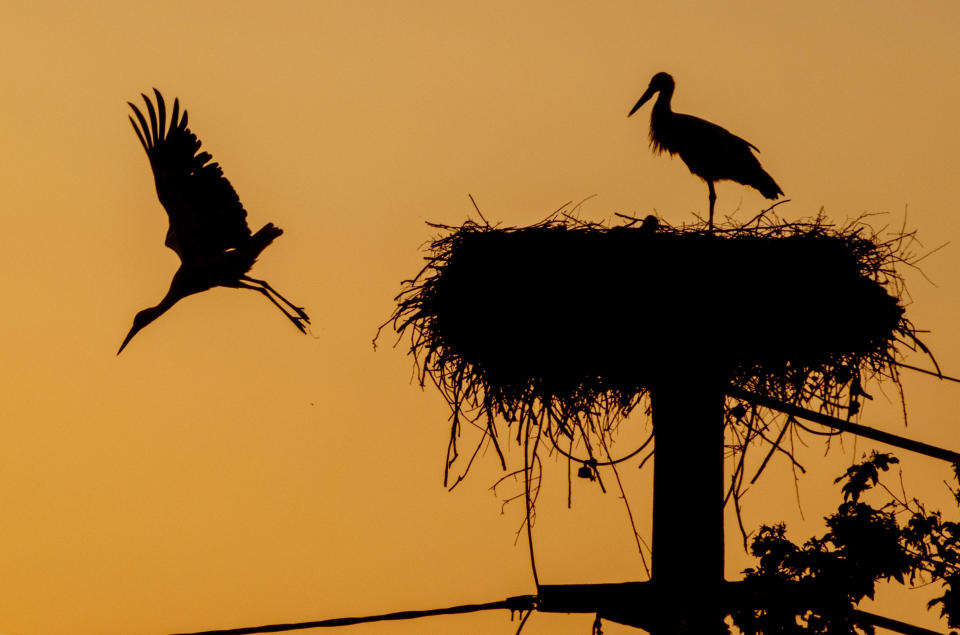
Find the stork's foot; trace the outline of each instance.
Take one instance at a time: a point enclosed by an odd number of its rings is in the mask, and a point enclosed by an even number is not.
[[[297,315],[299,319],[307,324],[311,323],[309,316],[305,312],[304,308],[300,307],[290,304],[290,308],[292,308]]]
[[[289,310],[278,304],[287,316],[302,332],[306,333],[305,325],[309,326],[311,321],[304,308],[294,305],[278,294],[278,296],[284,303]]]
[[[307,334],[309,326],[311,323],[309,316],[305,312],[302,307],[297,307],[293,305],[288,305],[294,312],[288,310],[278,302],[274,301],[274,303],[294,325],[302,333]],[[267,293],[264,294],[273,301],[273,298]]]
[[[288,316],[296,327],[303,333],[306,334],[307,332],[307,326],[311,323],[304,313],[302,317],[292,316]]]
[[[298,307],[291,305],[291,307],[295,310],[297,315],[293,315],[287,314],[296,327],[303,333],[307,334],[307,329],[311,323],[309,316],[305,312],[302,307]]]

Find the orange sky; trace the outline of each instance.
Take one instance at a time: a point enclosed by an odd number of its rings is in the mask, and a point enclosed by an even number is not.
[[[628,120],[626,114],[657,70],[676,77],[675,109],[718,122],[761,148],[761,160],[792,201],[778,209],[790,220],[825,210],[835,220],[880,211],[876,224],[909,225],[927,248],[948,244],[907,277],[912,300],[907,310],[947,372],[960,373],[957,189],[960,5],[954,2],[586,2],[455,2],[394,2],[24,3],[5,7],[0,27],[3,96],[0,109],[0,208],[4,213],[0,266],[6,273],[0,440],[0,633],[7,635],[156,634],[492,601],[533,591],[524,544],[514,545],[522,508],[501,504],[487,488],[498,475],[492,455],[452,494],[441,487],[448,415],[438,392],[416,388],[405,348],[372,350],[370,339],[391,312],[400,280],[418,271],[430,221],[459,224],[472,210],[467,194],[473,193],[487,218],[515,226],[539,220],[566,201],[585,199],[584,218],[653,213],[676,225],[705,212],[707,188],[676,159],[651,156],[646,144],[649,106]],[[219,289],[186,299],[136,337],[119,359],[114,354],[136,312],[162,298],[178,261],[162,244],[167,222],[124,104],[155,85],[190,110],[190,123],[240,194],[254,228],[272,221],[285,230],[252,271],[311,312],[314,338],[302,336],[268,303],[254,293]],[[612,582],[644,576],[620,500],[575,482],[574,508],[566,510],[565,464],[555,462],[547,475],[536,527],[540,576],[543,583]],[[831,479],[870,444],[850,438],[830,450],[816,440],[799,455],[810,472],[799,484],[805,520],[800,519],[787,467],[781,460],[745,501],[747,525],[787,520],[796,539],[812,534],[839,500]],[[894,389],[876,387],[860,422],[960,450],[953,419],[959,388],[912,375],[906,383],[911,425],[904,431]],[[326,631],[350,633],[510,633],[517,627],[500,612]],[[946,468],[931,459],[905,460],[909,493],[947,507]],[[766,204],[756,191],[721,182],[717,214],[745,221]],[[905,595],[886,595],[878,612],[936,627],[923,608],[934,588]],[[532,616],[525,634],[588,632],[590,616]],[[623,472],[642,530],[649,536],[649,470]],[[728,534],[728,578],[747,565],[736,532]],[[624,447],[644,430],[639,417]]]

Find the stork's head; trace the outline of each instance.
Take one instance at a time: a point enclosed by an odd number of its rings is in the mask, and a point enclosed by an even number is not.
[[[665,72],[659,72],[653,76],[649,84],[648,88],[628,114],[628,116],[633,114],[657,92],[661,92],[671,94],[674,88],[675,83],[671,75]]]

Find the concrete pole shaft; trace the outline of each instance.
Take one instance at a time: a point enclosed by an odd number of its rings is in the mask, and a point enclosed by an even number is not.
[[[654,635],[674,635],[685,632],[707,634],[727,632],[723,624],[723,612],[719,602],[724,575],[723,500],[724,381],[711,378],[699,381],[684,377],[682,381],[672,381],[651,391],[652,412],[655,440],[653,499],[652,562],[652,580],[658,599],[656,629],[650,632]]]

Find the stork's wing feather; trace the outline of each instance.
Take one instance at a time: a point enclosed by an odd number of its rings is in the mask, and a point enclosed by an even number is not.
[[[675,116],[680,123],[679,128],[683,130],[686,136],[702,145],[714,145],[719,144],[724,146],[737,145],[748,147],[755,151],[759,152],[758,148],[751,143],[727,130],[721,126],[695,116],[676,113]]]
[[[147,117],[133,103],[129,104],[136,118],[129,118],[147,154],[154,174],[158,197],[168,214],[170,226],[165,243],[183,259],[196,259],[242,245],[252,235],[246,221],[246,213],[237,194],[219,166],[207,152],[200,152],[201,143],[187,127],[187,113],[184,109],[181,118],[178,99],[174,101],[169,126],[166,122],[166,108],[161,93],[155,89],[156,107],[146,95],[142,95],[146,105]]]
[[[774,181],[762,168],[753,151],[760,152],[754,145],[714,123],[693,116],[676,113],[672,115],[665,132],[660,129],[651,129],[651,137],[656,149],[668,151],[672,154],[678,154],[693,173],[708,181],[728,179],[754,187],[770,199],[782,193]]]

